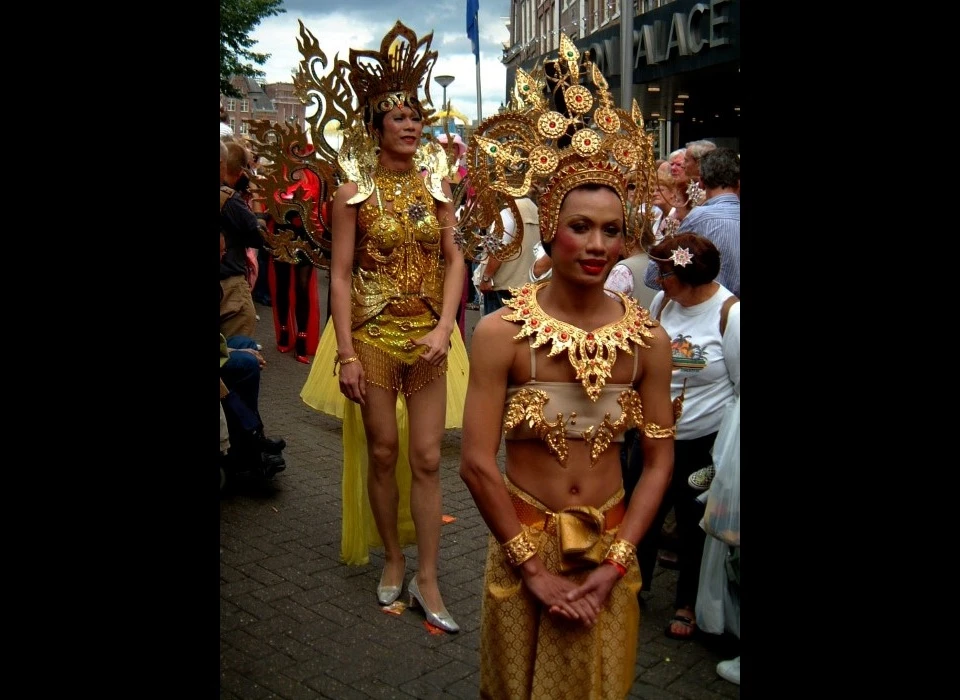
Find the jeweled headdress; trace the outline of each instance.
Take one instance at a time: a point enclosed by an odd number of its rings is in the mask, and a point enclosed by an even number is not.
[[[629,250],[642,241],[645,248],[652,243],[652,195],[656,182],[656,167],[651,136],[645,133],[641,111],[634,100],[631,115],[614,104],[605,78],[591,61],[581,53],[566,35],[561,34],[559,57],[528,73],[518,68],[514,94],[509,110],[482,121],[471,138],[467,167],[476,195],[462,216],[458,240],[468,256],[478,258],[490,255],[504,261],[518,255],[522,237],[517,236],[504,245],[500,210],[511,208],[517,221],[520,217],[513,200],[526,196],[538,199],[541,239],[547,243],[553,238],[562,201],[569,191],[587,182],[609,185],[622,197]],[[633,193],[628,190],[631,184],[637,186]]]
[[[372,124],[374,116],[405,104],[419,111],[427,125],[434,114],[429,88],[431,71],[439,53],[430,50],[434,33],[430,32],[421,39],[399,20],[383,38],[379,50],[350,50],[347,61],[335,56],[332,69],[324,75],[328,61],[315,36],[300,22],[299,50],[303,57],[294,80],[296,96],[307,106],[307,129],[300,124],[276,124],[263,119],[249,122],[256,150],[268,163],[256,179],[263,205],[278,225],[276,234],[264,234],[268,249],[279,260],[292,263],[305,259],[319,267],[329,267],[330,239],[322,205],[331,199],[338,185],[347,180],[358,183],[358,192],[349,203],[362,202],[373,192],[372,171],[376,163],[376,146]],[[433,139],[425,139],[414,158],[418,167],[427,170],[427,185],[434,197],[448,202],[441,189],[442,179],[449,174],[449,162],[441,146]],[[305,235],[283,226],[296,215],[304,222]],[[421,102],[417,91],[422,87],[426,98]]]

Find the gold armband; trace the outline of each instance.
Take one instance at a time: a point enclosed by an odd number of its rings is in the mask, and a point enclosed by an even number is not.
[[[669,428],[663,428],[657,424],[652,422],[648,422],[644,424],[642,431],[644,436],[655,439],[668,438],[672,438],[676,436],[676,425]]]
[[[537,553],[537,548],[535,544],[526,532],[522,531],[521,533],[501,545],[501,547],[509,564],[514,567],[518,567],[531,558]]]
[[[342,360],[338,357],[340,356],[335,356],[334,363],[333,375],[335,376],[337,372],[337,365],[345,365],[359,360],[358,356],[355,355]]]
[[[636,558],[636,547],[628,541],[623,539],[616,539],[610,546],[604,558],[627,569]]]

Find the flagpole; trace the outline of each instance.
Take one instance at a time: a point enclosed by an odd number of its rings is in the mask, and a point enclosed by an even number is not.
[[[482,119],[481,77],[480,71],[479,28],[479,0],[466,0],[466,32],[471,41],[471,47],[475,56],[476,70],[477,96],[477,125]]]
[[[479,42],[478,45],[478,50],[476,56],[476,73],[477,95],[477,122],[478,126],[482,118],[482,109],[481,86],[481,77],[479,59]],[[479,35],[479,15],[476,20]]]

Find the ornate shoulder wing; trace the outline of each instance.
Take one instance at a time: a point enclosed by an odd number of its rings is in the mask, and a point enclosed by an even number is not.
[[[268,249],[277,259],[287,262],[306,260],[318,267],[329,267],[330,235],[323,204],[330,200],[343,177],[339,171],[338,152],[348,142],[343,129],[356,121],[352,90],[342,74],[336,71],[321,75],[329,62],[315,37],[301,22],[298,43],[302,57],[294,82],[296,95],[307,107],[307,129],[297,123],[279,124],[260,119],[249,124],[257,152],[268,162],[256,179],[265,209],[277,224],[275,234],[264,234]],[[303,229],[299,235],[284,227],[296,213],[303,220]]]

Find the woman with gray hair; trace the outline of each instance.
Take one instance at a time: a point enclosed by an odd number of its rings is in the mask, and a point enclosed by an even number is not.
[[[676,639],[690,639],[696,630],[695,614],[699,577],[705,535],[699,524],[704,510],[687,479],[692,473],[713,463],[711,453],[726,406],[740,394],[740,325],[739,300],[716,279],[720,269],[720,253],[710,240],[692,232],[667,237],[648,252],[657,267],[662,288],[651,304],[651,315],[658,319],[670,338],[673,361],[671,396],[675,399],[683,396],[683,412],[677,423],[672,478],[657,515],[638,547],[638,557],[643,581],[652,581],[658,548],[657,536],[671,507],[675,510],[679,543],[679,574],[676,587],[675,614],[665,631],[667,636]],[[630,472],[643,474],[642,453],[635,450],[631,455]]]

